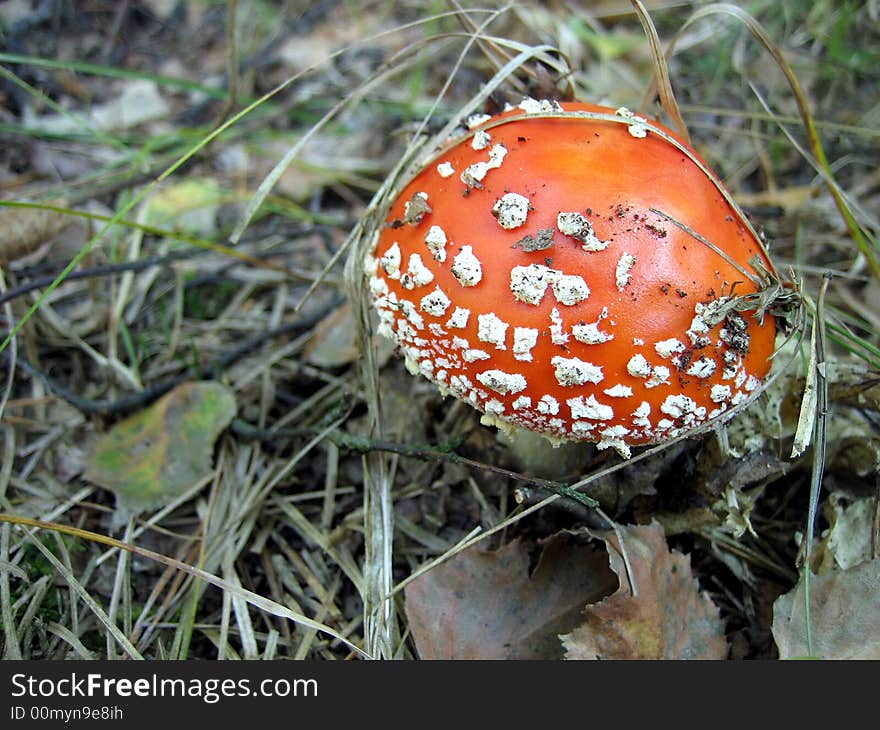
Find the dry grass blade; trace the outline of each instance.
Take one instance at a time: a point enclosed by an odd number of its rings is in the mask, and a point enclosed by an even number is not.
[[[122,648],[130,659],[143,659],[143,657],[116,624],[92,596],[81,582],[74,576],[69,564],[69,560],[62,561],[47,547],[39,540],[29,533],[28,538],[33,546],[37,548],[69,586],[74,593],[86,604],[107,632],[108,640],[111,636]],[[0,515],[0,521],[23,524],[27,524],[33,527],[48,527],[52,524],[34,520],[25,520],[18,518],[7,519],[7,515]],[[58,539],[57,543],[67,559],[68,558],[62,542]]]
[[[125,551],[119,551],[117,560],[117,564],[107,617],[116,625],[121,602],[129,603],[126,599],[130,597],[130,588],[131,582],[129,553]],[[123,538],[123,542],[130,542],[135,520],[129,519]],[[111,634],[106,637],[107,643],[107,656],[113,658],[115,654]],[[124,631],[127,637],[131,635],[130,620]],[[130,610],[125,610],[123,615],[128,618],[131,614]],[[125,608],[130,609],[130,605]]]
[[[812,572],[813,538],[818,511],[819,496],[825,469],[827,425],[828,387],[826,376],[826,359],[824,302],[831,276],[826,274],[816,304],[816,315],[813,323],[815,338],[814,351],[811,355],[811,363],[815,370],[815,406],[814,445],[810,489],[810,497],[805,538],[805,557],[803,569],[805,609],[806,635],[807,646],[809,654],[813,654],[812,628],[810,618],[810,576]]]
[[[15,623],[13,619],[12,601],[9,580],[10,576],[14,575],[21,580],[26,580],[26,574],[20,574],[9,561],[9,547],[10,525],[3,525],[0,531],[0,617],[2,617],[4,630],[4,648],[3,659],[20,660],[22,655],[18,637],[15,632]]]
[[[801,456],[807,450],[812,440],[816,421],[818,398],[819,398],[817,384],[818,375],[817,362],[817,339],[818,321],[814,317],[809,346],[809,361],[807,365],[803,396],[801,400],[798,422],[793,440],[790,458],[795,459]]]
[[[675,97],[670,77],[666,56],[663,52],[659,36],[649,13],[640,0],[631,0],[634,8],[648,40],[654,67],[655,75],[654,82],[649,89],[650,98],[647,94],[642,103],[643,110],[651,102],[655,88],[660,97],[661,103],[664,110],[669,117],[672,125],[689,145],[691,142],[688,130]]]
[[[254,633],[254,627],[244,598],[231,592],[231,602],[239,632],[239,636],[242,644],[243,659],[256,659],[259,655],[257,643]],[[231,562],[224,566],[223,572],[226,581],[238,591],[242,590],[241,582],[237,572]]]
[[[391,603],[384,597],[389,595],[391,582],[391,544],[393,536],[393,512],[390,498],[393,471],[387,454],[374,452],[363,455],[365,553],[363,574],[364,578],[362,597],[364,604],[365,637],[368,650],[386,656],[393,654],[393,636]],[[360,373],[370,414],[370,431],[382,435],[384,431],[375,351],[372,340],[372,329],[362,273],[362,246],[358,246],[358,238],[363,232],[360,224],[355,230],[350,256],[346,264],[346,279],[353,306],[355,328],[359,350],[362,354]]]
[[[17,341],[12,341],[8,359],[10,364],[6,369],[6,375],[2,393],[0,397],[0,423],[2,423],[7,404],[12,394],[15,382],[16,364],[18,349]],[[4,442],[6,453],[0,467],[0,501],[4,497],[12,467],[13,461],[12,443],[14,445],[14,430],[7,426],[4,430]],[[14,322],[12,306],[6,301],[3,305],[3,313],[7,322]],[[0,297],[7,291],[5,272],[0,266]]]
[[[301,510],[297,509],[295,505],[288,500],[274,499],[273,502],[305,539],[318,547],[340,567],[345,575],[355,587],[359,593],[363,593],[365,588],[364,577],[361,572],[348,555],[341,553],[321,530],[308,520]]]
[[[148,549],[126,543],[104,535],[64,525],[12,515],[0,514],[0,522],[48,530],[92,541],[135,554],[187,573],[225,591],[238,598],[272,615],[287,619],[306,627],[322,632],[343,643],[362,658],[372,658],[367,653],[331,628],[251,591],[234,585],[208,572]],[[69,573],[55,556],[37,540],[31,539],[32,543],[40,550],[59,572],[67,578],[71,585],[98,616],[106,620],[106,627],[133,658],[140,658],[140,654],[130,642],[109,619],[74,577]]]
[[[749,271],[743,266],[736,261],[725,251],[678,219],[657,208],[651,208],[651,211],[685,231],[696,240],[709,248],[717,255],[739,271],[743,276],[751,281],[759,288],[762,283],[759,277],[753,272]]]
[[[76,657],[82,660],[94,660],[96,657],[69,628],[56,622],[52,622],[47,625],[47,631],[57,636],[69,645],[73,650]]]

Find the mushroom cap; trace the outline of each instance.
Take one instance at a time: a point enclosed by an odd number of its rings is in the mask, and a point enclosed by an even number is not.
[[[769,273],[774,271],[765,251],[699,156],[672,132],[650,120],[688,152],[643,125],[646,119],[596,105],[529,101],[481,123],[437,155],[401,190],[366,261],[372,299],[379,315],[379,330],[399,344],[410,368],[491,417],[492,422],[538,431],[553,440],[589,440],[628,456],[632,445],[657,443],[696,431],[746,399],[761,386],[770,368],[776,333],[774,317],[731,308],[732,298],[756,292],[760,278],[751,263],[754,256]],[[579,111],[615,115],[626,123],[585,117]]]

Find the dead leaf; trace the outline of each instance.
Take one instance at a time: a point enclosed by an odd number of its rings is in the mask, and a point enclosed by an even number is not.
[[[831,527],[828,532],[826,546],[836,563],[841,569],[846,570],[871,559],[874,539],[874,524],[877,507],[877,497],[870,497],[851,499],[837,492],[832,492],[829,496],[826,511]]]
[[[307,345],[304,352],[305,359],[311,364],[320,367],[328,368],[351,364],[356,361],[359,356],[356,340],[356,331],[350,303],[346,302],[328,315],[314,328],[313,336]]]
[[[54,237],[74,220],[65,214],[41,208],[11,208],[0,208],[0,264],[4,264],[29,254]],[[51,203],[56,206],[63,206],[65,201],[55,200]]]
[[[619,527],[638,594],[633,596],[617,537],[613,532],[604,537],[611,557],[611,567],[619,577],[621,587],[613,596],[585,609],[586,622],[562,638],[567,659],[722,659],[727,657],[727,645],[717,607],[699,588],[692,574],[688,557],[668,549],[663,528],[656,522],[646,526]]]
[[[833,571],[824,575],[813,575],[810,579],[810,610],[814,656],[824,659],[880,659],[880,559],[875,559],[846,570]],[[808,657],[805,615],[804,584],[803,576],[794,589],[775,600],[773,612],[772,633],[782,659]]]
[[[616,579],[607,566],[607,555],[593,547],[579,545],[568,534],[560,534],[548,541],[533,572],[529,575],[529,545],[518,540],[495,551],[482,551],[478,545],[468,549],[416,579],[405,589],[406,613],[421,659],[549,659],[562,657],[558,634],[575,626],[583,606],[606,595],[615,588]]]
[[[222,200],[223,192],[215,180],[192,178],[169,184],[159,189],[147,200],[144,222],[150,225],[167,228],[207,237],[214,233],[216,226],[216,217]]]
[[[235,398],[227,387],[215,382],[191,382],[180,385],[151,406],[116,424],[97,441],[88,458],[84,478],[114,492],[117,499],[117,508],[128,514],[156,508],[171,501],[210,473],[213,443],[236,414]]]
[[[105,131],[129,129],[142,124],[167,117],[170,110],[155,81],[147,79],[133,79],[120,82],[111,100],[103,104],[92,106],[88,112],[77,115],[59,114],[36,116],[30,107],[26,107],[23,116],[24,126],[29,130],[59,135],[82,132],[84,124]]]

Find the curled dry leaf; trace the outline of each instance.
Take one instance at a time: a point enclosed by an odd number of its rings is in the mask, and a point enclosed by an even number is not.
[[[420,659],[550,659],[562,657],[558,635],[577,625],[583,605],[600,599],[614,590],[617,582],[607,565],[607,554],[590,546],[577,545],[570,536],[562,533],[548,540],[534,570],[530,574],[530,545],[518,540],[495,551],[485,551],[475,545],[414,580],[405,590],[406,612]]]
[[[700,592],[686,556],[668,549],[663,529],[657,522],[647,526],[619,527],[637,592],[633,593],[621,553],[621,544],[616,534],[610,533],[604,537],[609,550],[612,568],[620,579],[620,588],[613,596],[585,609],[586,622],[562,638],[568,659],[725,659],[728,651],[718,609],[706,595]]]
[[[813,649],[813,655],[825,659],[880,659],[880,559],[875,559],[848,569],[810,577],[810,609]],[[775,600],[773,612],[772,632],[782,659],[805,657],[809,655],[806,634],[804,584],[803,576],[794,589]]]

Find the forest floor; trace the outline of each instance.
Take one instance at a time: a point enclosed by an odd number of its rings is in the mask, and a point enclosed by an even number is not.
[[[689,2],[645,2],[663,45],[677,38],[668,73],[692,141],[763,236],[776,267],[803,296],[805,315],[779,349],[774,376],[762,396],[725,426],[626,462],[587,443],[555,450],[552,469],[524,460],[471,408],[409,373],[389,341],[363,338],[350,284],[359,262],[349,257],[374,198],[419,137],[435,133],[476,99],[482,112],[531,97],[591,101],[665,118],[649,89],[655,72],[649,42],[630,1],[489,3],[98,0],[83,2],[8,0],[0,5],[0,506],[0,654],[7,659],[124,658],[675,658],[880,657],[880,266],[880,6],[872,1],[790,3],[762,0],[721,7]],[[540,478],[581,489],[600,509],[554,494]],[[803,396],[810,372],[817,374],[818,403]],[[746,10],[767,36],[764,43],[750,31]],[[814,437],[799,456],[792,447],[805,433]]]

